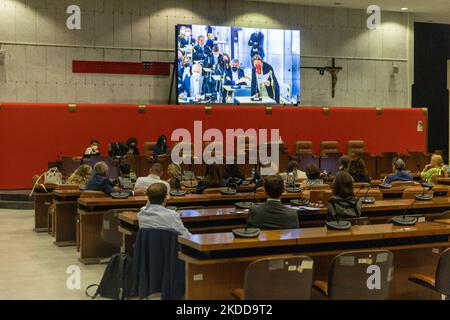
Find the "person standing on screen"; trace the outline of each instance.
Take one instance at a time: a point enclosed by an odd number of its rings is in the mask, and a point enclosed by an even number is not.
[[[190,91],[190,79],[191,75],[190,56],[186,55],[183,59],[181,63],[181,67],[178,73],[178,93],[180,98],[183,99],[183,98],[188,96]]]
[[[211,49],[213,49],[214,45],[214,42],[215,38],[213,33],[212,28],[213,27],[209,26],[207,28],[207,37],[206,46],[207,46]]]
[[[239,60],[234,58],[231,62],[231,68],[227,70],[226,71],[224,82],[225,85],[243,85],[247,84],[247,80],[245,78],[244,70],[240,69]]]
[[[201,35],[198,38],[198,44],[194,46],[193,51],[193,61],[201,64],[205,67],[209,67],[211,66],[212,54],[211,48],[205,45],[205,36]]]
[[[254,97],[269,97],[279,104],[280,100],[280,92],[279,85],[272,66],[262,60],[262,59],[259,55],[255,55],[252,59],[252,64],[253,66],[252,71],[251,94]]]
[[[257,29],[250,37],[248,44],[251,48],[250,53],[252,59],[255,55],[259,55],[263,60],[265,56],[265,55],[263,47],[264,45],[264,34],[259,30],[261,29]]]
[[[189,91],[189,96],[198,100],[200,100],[202,97],[204,93],[203,79],[202,70],[202,66],[199,64],[194,64],[192,67],[192,74],[190,78]]]
[[[179,48],[184,48],[189,45],[193,46],[195,43],[195,39],[193,38],[192,37],[190,28],[185,27],[185,32],[183,37],[182,38],[180,33],[179,44]]]

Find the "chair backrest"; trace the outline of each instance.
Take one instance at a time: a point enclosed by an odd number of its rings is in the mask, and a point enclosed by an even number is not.
[[[363,197],[367,196],[368,197],[372,197],[376,199],[374,200],[381,200],[383,199],[383,195],[381,191],[378,189],[363,189],[358,191],[358,189],[354,189],[355,195],[357,197]]]
[[[439,259],[438,265],[436,270],[435,281],[435,287],[438,292],[445,295],[450,296],[450,248],[446,248],[448,249],[444,250]]]
[[[320,189],[318,190],[311,190],[309,194],[309,202],[312,203],[317,203],[321,202],[323,205],[327,205],[329,201],[333,194],[331,190],[329,189]]]
[[[355,182],[354,184],[353,182],[353,187],[354,189],[358,189],[363,187],[365,188],[370,186],[370,183],[364,182]]]
[[[403,190],[402,197],[404,199],[414,199],[415,195],[426,194],[433,194],[435,193],[431,190],[426,189],[420,186],[421,187],[408,187]]]
[[[142,154],[145,156],[153,156],[153,149],[156,144],[156,142],[154,141],[150,142],[144,142],[143,147]]]
[[[90,190],[83,190],[81,193],[80,198],[94,198],[105,197],[107,196],[104,192],[100,191]]]
[[[339,148],[339,143],[336,141],[322,141],[320,145],[321,155],[334,154],[338,154],[340,153]]]
[[[370,250],[366,251],[361,251],[347,252],[340,254],[333,259],[329,275],[328,286],[328,295],[330,299],[337,300],[349,299],[350,300],[384,300],[389,298],[390,284],[393,278],[393,252],[386,250]]]
[[[312,141],[296,141],[295,144],[295,154],[313,154],[313,145]]]
[[[286,257],[261,259],[251,263],[246,269],[244,283],[244,299],[249,300],[309,300],[311,297],[311,292],[313,277],[313,259],[306,256],[299,256],[295,257]]]
[[[355,153],[364,153],[365,151],[365,142],[362,140],[351,140],[347,142],[347,151],[348,155],[352,155]]]
[[[391,182],[391,185],[394,186],[419,186],[421,185],[417,182],[413,181],[395,181]]]
[[[303,184],[302,187],[302,189],[307,190],[331,190],[331,188],[329,184]]]
[[[102,240],[107,243],[120,247],[123,244],[122,235],[118,230],[120,222],[118,217],[120,213],[127,211],[138,212],[139,209],[132,208],[130,209],[115,209],[109,210],[103,214],[103,218],[101,236]]]

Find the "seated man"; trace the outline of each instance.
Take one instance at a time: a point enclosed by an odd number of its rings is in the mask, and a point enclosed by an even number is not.
[[[389,175],[385,178],[384,183],[390,184],[391,182],[396,181],[411,181],[414,179],[409,171],[405,170],[405,165],[404,161],[400,158],[394,158],[393,165],[393,169],[394,173],[390,175]]]
[[[268,197],[266,203],[262,205],[255,205],[250,208],[247,224],[248,227],[254,227],[262,229],[284,229],[299,228],[298,214],[295,210],[285,207],[281,202],[281,197],[285,189],[283,179],[278,175],[272,175],[265,178],[264,183],[264,188]]]
[[[225,75],[224,82],[225,85],[247,85],[247,80],[245,77],[244,70],[240,69],[239,63],[239,59],[233,59],[231,62],[231,68],[224,71]]]
[[[146,206],[142,208],[138,215],[139,228],[162,229],[168,229],[173,230],[183,235],[189,236],[190,232],[186,228],[181,220],[180,216],[176,211],[168,209],[165,207],[169,198],[167,186],[162,182],[154,183],[147,189],[148,202]]]
[[[94,173],[92,177],[88,181],[86,184],[86,190],[101,191],[108,195],[117,191],[114,188],[113,184],[108,177],[109,172],[108,165],[104,161],[100,161],[95,164],[94,169]],[[134,195],[134,191],[129,191],[130,195]]]
[[[154,163],[151,168],[148,176],[146,177],[139,177],[136,182],[134,188],[136,194],[140,194],[141,195],[146,193],[149,186],[150,186],[155,183],[159,183],[160,182],[166,185],[167,189],[167,194],[171,193],[170,192],[170,186],[168,182],[161,180],[161,176],[163,175],[163,166],[159,163]]]

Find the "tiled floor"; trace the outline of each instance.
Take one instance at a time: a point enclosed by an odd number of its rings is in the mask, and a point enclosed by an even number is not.
[[[33,232],[34,218],[34,210],[18,210],[0,209],[0,299],[88,299],[84,292],[87,285],[94,283],[99,283],[106,265],[84,265],[77,260],[78,256],[75,247],[68,247],[62,248],[54,245],[52,237],[45,233],[37,233]],[[72,265],[79,266],[81,273],[81,289],[69,290],[65,284],[70,275],[66,273],[67,268]]]

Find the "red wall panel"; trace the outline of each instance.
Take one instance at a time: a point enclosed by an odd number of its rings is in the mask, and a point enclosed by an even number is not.
[[[358,139],[365,140],[367,151],[375,153],[391,151],[426,151],[427,117],[421,109],[382,109],[382,115],[377,115],[375,108],[356,108],[344,107],[330,108],[328,116],[323,113],[322,108],[312,107],[274,107],[271,115],[267,115],[264,107],[221,106],[213,107],[210,114],[206,114],[202,106],[182,106],[148,105],[145,113],[139,113],[137,105],[113,105],[79,104],[75,113],[69,113],[67,104],[45,103],[3,103],[0,112],[0,140],[2,148],[2,154],[0,158],[0,189],[11,189],[30,188],[33,174],[41,173],[46,170],[47,162],[57,159],[60,155],[82,155],[91,138],[97,138],[101,142],[100,150],[102,154],[107,154],[107,144],[112,141],[123,141],[132,136],[137,136],[140,146],[146,141],[154,141],[161,134],[166,134],[169,139],[173,130],[179,128],[186,128],[192,132],[194,120],[203,120],[203,130],[210,128],[219,128],[225,135],[225,129],[247,128],[264,129],[280,129],[280,134],[292,153],[294,146],[294,142],[300,140],[312,140],[317,154],[321,140],[336,140],[340,142],[342,152],[345,152],[345,145],[348,140]],[[422,121],[424,125],[424,132],[417,132],[417,121]]]

